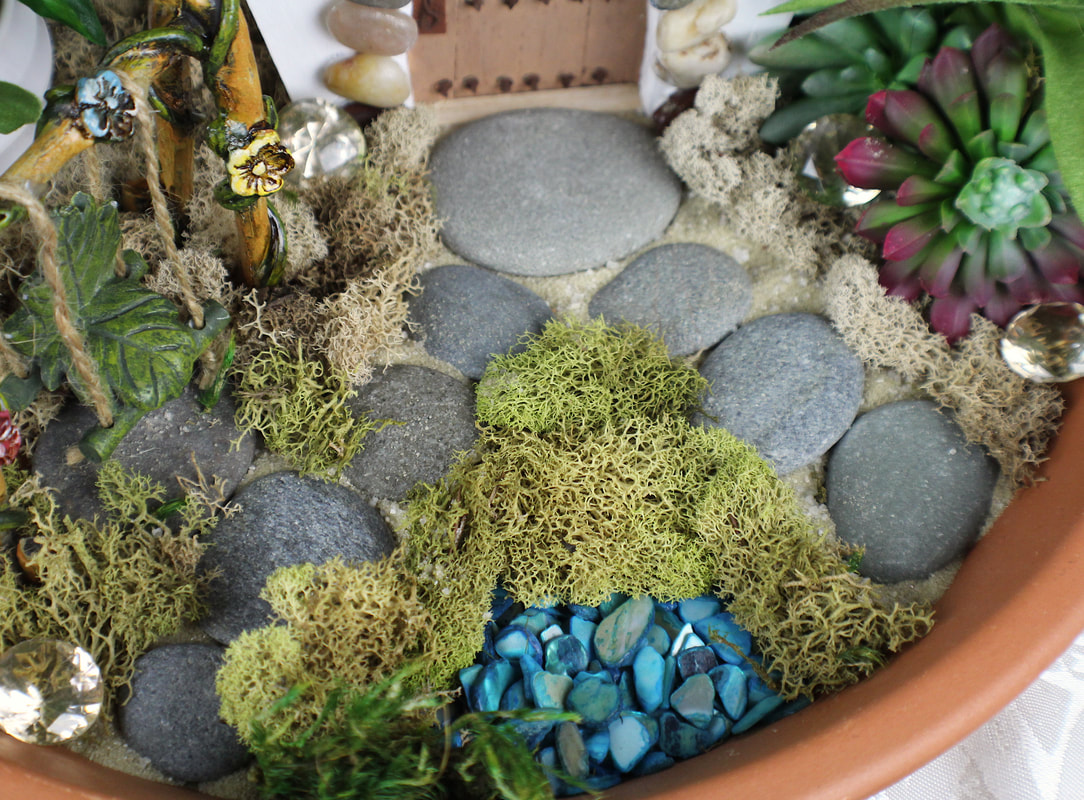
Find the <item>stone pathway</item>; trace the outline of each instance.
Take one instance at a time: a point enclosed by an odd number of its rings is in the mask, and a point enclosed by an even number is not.
[[[883,581],[919,579],[961,554],[975,540],[989,504],[997,467],[982,450],[966,444],[956,424],[927,403],[899,403],[856,417],[863,392],[863,368],[823,318],[808,314],[775,314],[751,320],[752,279],[731,255],[699,243],[650,244],[661,237],[678,209],[682,186],[662,161],[650,132],[629,121],[589,112],[547,109],[507,113],[465,126],[443,139],[432,156],[432,178],[446,245],[467,263],[437,267],[421,277],[423,293],[411,303],[412,331],[427,353],[462,374],[463,380],[420,366],[394,366],[380,374],[351,401],[355,412],[394,422],[368,437],[364,450],[344,474],[352,489],[280,472],[257,479],[234,496],[240,511],[217,526],[203,567],[221,573],[212,583],[203,629],[222,644],[267,621],[268,606],[257,595],[275,567],[311,561],[378,558],[392,548],[394,536],[372,504],[379,500],[401,502],[416,481],[434,482],[475,439],[473,388],[491,355],[519,347],[522,335],[538,332],[553,315],[544,299],[507,276],[565,276],[643,251],[589,301],[588,312],[614,323],[626,320],[658,331],[675,357],[706,353],[699,367],[713,387],[696,422],[726,427],[755,446],[783,474],[827,457],[827,505],[844,541],[867,547],[862,573]],[[228,447],[238,437],[228,400],[210,415],[198,414],[189,394],[147,416],[116,451],[122,464],[149,473],[174,490],[173,474],[220,476],[232,492],[252,462],[255,446],[249,436]],[[645,738],[665,741],[664,758],[689,754],[743,717],[719,718],[710,711],[715,691],[722,707],[746,711],[736,667],[717,651],[681,675],[676,709],[703,707],[706,721],[670,714],[662,730],[653,729],[640,712],[609,709],[603,722],[632,771]],[[180,674],[203,675],[218,650],[202,644],[203,651],[161,648],[142,659],[134,697],[122,720],[129,742],[167,774],[192,780],[191,762],[175,748],[147,746],[142,719],[176,715],[174,729],[186,730],[200,711],[177,701],[191,690]],[[34,461],[66,513],[93,515],[94,464],[67,465],[67,452],[89,423],[89,410],[65,411],[42,437]],[[583,646],[589,656],[604,659],[598,682],[652,699],[656,686],[635,684],[677,658],[676,630],[657,642],[661,659],[630,662],[635,648],[621,649],[621,659],[606,668],[606,646]],[[561,618],[561,658],[579,658],[574,641],[592,614],[574,610]],[[550,758],[593,746],[580,733],[566,731]],[[221,748],[220,775],[237,766],[231,751],[209,730],[209,748]],[[572,689],[541,678],[533,694]],[[581,710],[599,705],[580,690]],[[478,705],[500,703],[487,694]]]

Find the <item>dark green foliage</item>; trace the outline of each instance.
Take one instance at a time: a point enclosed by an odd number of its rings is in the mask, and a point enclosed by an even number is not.
[[[861,115],[869,95],[884,89],[901,89],[914,84],[924,61],[942,46],[969,47],[973,38],[993,20],[992,14],[974,9],[952,13],[954,6],[927,8],[898,8],[841,20],[773,49],[781,34],[773,35],[753,49],[749,58],[780,78],[784,97],[790,97],[764,123],[760,132],[762,138],[771,143],[782,143],[795,136],[808,124],[823,116],[842,113]]]
[[[559,721],[576,718],[572,715],[555,711],[464,714],[443,728],[436,726],[434,713],[446,700],[436,695],[415,695],[402,691],[401,683],[413,670],[409,667],[361,692],[335,691],[318,720],[300,733],[287,721],[292,715],[280,713],[303,694],[303,686],[294,689],[253,724],[252,749],[257,761],[262,797],[292,800],[325,800],[355,798],[370,800],[437,800],[441,798],[528,800],[544,800],[553,797],[546,774],[508,719]]]
[[[7,134],[26,124],[36,121],[41,114],[41,100],[34,94],[11,83],[0,81],[0,134]]]
[[[25,5],[43,17],[57,21],[71,28],[96,44],[104,47],[107,43],[102,26],[91,0],[19,0]]]

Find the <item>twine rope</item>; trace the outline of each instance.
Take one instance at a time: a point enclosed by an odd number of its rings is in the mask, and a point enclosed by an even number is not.
[[[185,307],[188,311],[194,325],[198,329],[204,326],[203,308],[193,289],[175,242],[175,233],[166,197],[161,185],[159,160],[154,134],[154,122],[146,89],[123,70],[114,70],[124,88],[133,97],[138,125],[138,144],[146,160],[146,176],[154,217],[165,254],[165,259],[177,280]]]
[[[22,187],[6,181],[0,181],[0,198],[14,202],[26,208],[30,222],[39,240],[38,254],[43,277],[52,291],[54,320],[61,338],[70,354],[73,366],[89,397],[102,427],[110,427],[113,423],[112,405],[93,361],[89,356],[82,337],[73,322],[71,309],[57,260],[58,234],[46,209],[34,194]],[[4,340],[6,358],[11,351],[9,344]],[[25,368],[21,377],[25,377]]]

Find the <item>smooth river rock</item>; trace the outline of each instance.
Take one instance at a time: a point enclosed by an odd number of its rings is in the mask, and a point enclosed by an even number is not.
[[[572,109],[526,109],[494,115],[461,127],[436,144],[431,161],[431,179],[434,187],[437,216],[445,220],[442,235],[448,247],[468,261],[500,271],[531,276],[552,276],[590,269],[632,253],[660,236],[676,212],[683,192],[680,182],[665,164],[650,129],[611,115]]]
[[[592,317],[601,316],[611,323],[624,321],[648,328],[661,335],[671,356],[686,356],[712,346],[736,329],[749,311],[752,303],[752,282],[746,271],[730,256],[714,248],[694,243],[679,243],[659,246],[648,251],[633,261],[613,280],[598,291],[590,302],[589,312]]]
[[[258,596],[269,574],[280,567],[306,563],[321,564],[339,555],[348,561],[378,560],[394,548],[395,538],[380,514],[350,489],[312,478],[303,478],[290,471],[262,476],[236,493],[234,500],[241,510],[220,522],[208,539],[211,543],[200,564],[201,571],[216,573],[203,598],[209,610],[199,623],[208,636],[227,644],[245,630],[267,625],[270,606]]]
[[[757,448],[760,454],[774,465],[780,475],[806,465],[825,453],[847,430],[857,414],[863,392],[864,371],[860,362],[825,319],[805,312],[764,316],[738,329],[709,354],[699,371],[713,386],[703,404],[704,413],[696,415],[696,423],[719,425]]]
[[[326,21],[329,32],[341,43],[357,52],[389,56],[405,53],[416,41],[419,33],[417,24],[412,16],[398,11],[358,4],[347,0],[338,0],[328,11]]]
[[[363,496],[400,501],[417,482],[434,483],[442,477],[459,453],[471,449],[477,436],[474,420],[474,394],[470,387],[440,372],[419,366],[397,365],[377,374],[348,403],[356,414],[392,422],[378,431],[369,432],[364,441],[364,448],[344,471],[345,476]]]
[[[197,479],[196,464],[209,482],[216,477],[223,479],[226,497],[230,495],[247,472],[254,458],[255,444],[252,434],[241,434],[234,423],[235,405],[226,391],[215,408],[205,412],[197,401],[194,389],[190,385],[181,396],[146,414],[122,440],[111,456],[127,469],[145,475],[165,487],[167,500],[181,497],[184,493],[176,478]],[[53,489],[61,514],[87,518],[103,513],[96,486],[99,464],[86,460],[73,465],[67,464],[67,453],[98,420],[90,407],[72,404],[66,407],[45,429],[34,452],[33,468],[42,475],[44,485]]]
[[[362,53],[330,65],[324,72],[324,82],[332,92],[354,101],[381,108],[388,108],[400,105],[409,97],[411,89],[409,77],[400,65],[389,56]]]
[[[251,757],[234,729],[219,718],[220,700],[215,690],[215,676],[223,661],[221,646],[205,644],[170,644],[151,650],[136,660],[130,697],[118,707],[119,726],[125,743],[171,779],[188,782],[216,780],[245,766]]]
[[[450,265],[434,268],[420,277],[421,293],[410,303],[410,318],[428,353],[454,366],[469,378],[479,380],[492,356],[521,351],[526,346],[520,342],[525,334],[537,334],[552,316],[549,306],[539,295],[505,277],[477,267],[465,265]]]
[[[883,405],[859,417],[829,456],[826,483],[829,513],[835,522],[838,537],[849,544],[866,548],[859,572],[877,581],[890,582],[924,578],[963,553],[977,537],[988,514],[999,468],[980,445],[969,444],[958,425],[929,401],[907,401]]]

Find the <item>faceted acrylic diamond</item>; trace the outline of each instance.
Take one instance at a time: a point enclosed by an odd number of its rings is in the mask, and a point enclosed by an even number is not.
[[[1001,341],[1001,354],[1010,368],[1021,376],[1037,382],[1065,382],[1084,375],[1084,304],[1059,302],[1041,304],[1017,314],[1010,322]]]
[[[295,102],[283,109],[279,119],[278,131],[281,141],[293,156],[296,166],[287,176],[287,180],[299,188],[306,188],[316,179],[323,176],[349,175],[357,168],[366,151],[365,139],[361,129],[351,116],[329,102],[314,99]]]
[[[864,121],[854,115],[838,114],[823,117],[809,124],[795,140],[791,153],[799,184],[803,191],[818,202],[834,206],[852,207],[868,203],[879,194],[879,190],[860,188],[849,184],[838,170],[834,158],[852,140],[867,135],[871,129]]]
[[[61,641],[44,639],[33,639],[15,645],[0,657],[0,728],[13,737],[34,744],[53,744],[76,738],[88,730],[100,714],[104,692],[99,668],[86,650]]]

